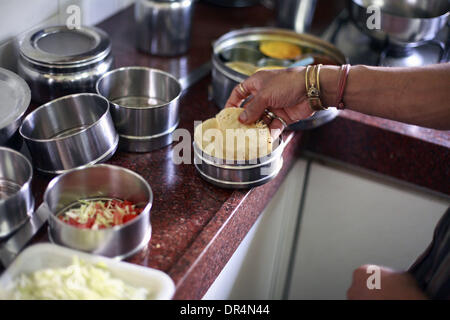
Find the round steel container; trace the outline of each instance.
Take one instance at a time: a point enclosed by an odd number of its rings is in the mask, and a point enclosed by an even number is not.
[[[14,146],[19,142],[18,138],[20,138],[17,132],[18,129],[23,116],[29,106],[31,94],[28,85],[24,80],[14,73],[6,69],[0,68],[0,146]]]
[[[194,0],[137,0],[135,7],[135,18],[137,26],[137,45],[139,49],[147,53],[164,56],[171,56],[183,54],[189,50],[192,19],[194,8]]]
[[[52,213],[49,217],[49,234],[50,240],[58,244],[82,251],[120,259],[128,257],[140,250],[150,241],[151,235],[150,213],[153,200],[153,194],[150,186],[141,176],[130,170],[116,166],[103,164],[81,169],[75,169],[53,179],[49,184],[44,194],[44,202]],[[136,218],[122,225],[99,230],[83,229],[72,226],[60,220],[57,216],[79,200],[94,199],[117,199],[130,201],[143,210]]]
[[[31,31],[19,40],[19,54],[18,69],[19,73],[27,82],[31,89],[33,100],[40,103],[45,103],[53,99],[70,94],[95,91],[95,84],[98,78],[113,67],[113,58],[111,54],[111,43],[107,34],[102,30],[92,27],[82,27],[78,29],[69,29],[65,26],[54,26]]]
[[[96,87],[98,93],[110,101],[112,117],[116,128],[120,136],[120,150],[135,152],[146,152],[158,149],[173,143],[172,135],[179,122],[179,106],[178,101],[182,90],[180,82],[173,76],[163,71],[144,67],[125,67],[108,72],[99,79]]]
[[[283,163],[282,154],[286,143],[280,138],[274,144],[274,150],[268,155],[254,160],[238,161],[230,161],[214,157],[203,152],[197,145],[195,141],[193,142],[194,156],[194,164],[197,170],[203,179],[219,187],[231,189],[246,189],[259,186],[268,182],[277,176],[282,167]]]
[[[25,156],[14,150],[0,146],[0,239],[8,236],[22,226],[32,214],[34,210],[34,199],[31,192],[31,183],[33,172],[31,164]]]
[[[299,34],[286,29],[272,28],[265,27],[263,28],[249,28],[232,31],[222,36],[213,44],[212,69],[212,89],[213,99],[220,108],[224,108],[226,102],[234,87],[249,77],[228,67],[224,62],[221,56],[222,52],[226,52],[236,46],[241,47],[247,42],[267,41],[268,40],[289,42],[307,50],[315,55],[323,57],[337,65],[346,64],[346,59],[339,49],[329,43],[311,35],[305,34]],[[300,121],[290,128],[292,129],[311,129],[330,121],[336,117],[338,112],[334,107],[327,110],[315,113],[312,117]]]
[[[439,0],[421,0],[417,1],[405,0],[386,0],[382,1],[370,0],[348,0],[350,17],[358,28],[374,39],[383,42],[388,40],[395,44],[403,46],[415,46],[419,45],[425,41],[433,40],[439,32],[446,24],[450,16],[450,2]],[[371,14],[367,13],[369,7],[378,8],[380,12],[380,22],[379,29],[375,28],[369,28],[368,19]]]
[[[96,94],[88,93],[84,93],[66,96],[52,101],[39,107],[25,118],[19,130],[28,147],[35,166],[39,171],[51,174],[61,174],[71,169],[90,165],[108,160],[114,153],[118,147],[119,137],[115,129],[109,110],[109,102],[104,98]]]
[[[256,5],[260,3],[262,1],[258,0],[205,0],[205,2],[208,2],[212,4],[224,7],[247,7]]]

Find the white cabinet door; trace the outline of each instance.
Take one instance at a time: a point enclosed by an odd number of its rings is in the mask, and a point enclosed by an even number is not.
[[[304,207],[302,214],[293,271],[290,278],[288,295],[289,299],[345,299],[347,290],[351,282],[352,271],[360,265],[368,263],[384,265],[399,269],[407,269],[426,248],[432,239],[434,227],[449,205],[448,199],[443,199],[373,179],[351,172],[313,163],[310,170]]]
[[[243,240],[234,254],[203,298],[204,299],[281,299],[283,294],[285,282],[298,214],[303,187],[306,165],[306,160],[298,160],[289,173],[287,177],[274,197]]]

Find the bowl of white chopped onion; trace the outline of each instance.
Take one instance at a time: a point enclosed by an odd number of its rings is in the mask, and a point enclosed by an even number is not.
[[[45,243],[31,246],[21,253],[3,274],[0,278],[0,299],[7,300],[149,300],[153,299],[160,300],[171,299],[175,291],[174,281],[164,272],[154,269],[140,266],[104,257],[84,253],[52,244]]]

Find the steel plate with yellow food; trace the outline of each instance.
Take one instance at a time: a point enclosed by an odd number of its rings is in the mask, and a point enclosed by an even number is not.
[[[278,67],[289,67],[298,62],[303,60],[310,64],[328,64],[341,65],[346,63],[346,58],[340,50],[331,44],[317,37],[306,34],[299,34],[293,31],[285,29],[265,27],[258,28],[247,28],[228,32],[215,41],[213,46],[212,67],[212,98],[219,108],[224,108],[232,90],[250,76],[252,71],[257,72],[262,67],[267,68],[262,70],[274,69]],[[315,113],[313,117],[299,121],[295,126],[291,125],[290,128],[301,130],[312,129],[331,121],[337,116],[338,111],[331,109]],[[240,48],[240,54],[243,48],[249,48],[248,52],[260,51],[263,57],[253,54],[243,54],[239,57],[245,57],[249,60],[238,60],[250,64],[245,66],[245,71],[240,64],[236,65],[229,58],[235,55],[223,55],[222,52],[229,52],[236,47]],[[249,57],[256,57],[253,62]]]
[[[266,124],[260,121],[250,125],[245,125],[239,122],[238,118],[243,108],[226,108],[214,117],[203,122],[195,128],[194,137],[194,150],[195,166],[203,179],[219,187],[240,189],[258,186],[271,180],[277,175],[282,166],[282,152],[285,145],[280,137],[273,142],[269,130]]]

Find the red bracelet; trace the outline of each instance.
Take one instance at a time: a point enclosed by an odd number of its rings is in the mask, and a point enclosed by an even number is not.
[[[350,64],[344,64],[346,65],[342,65],[339,74],[339,78],[337,96],[335,105],[337,109],[341,110],[345,109],[345,105],[343,101],[343,97],[346,83],[350,69]]]

